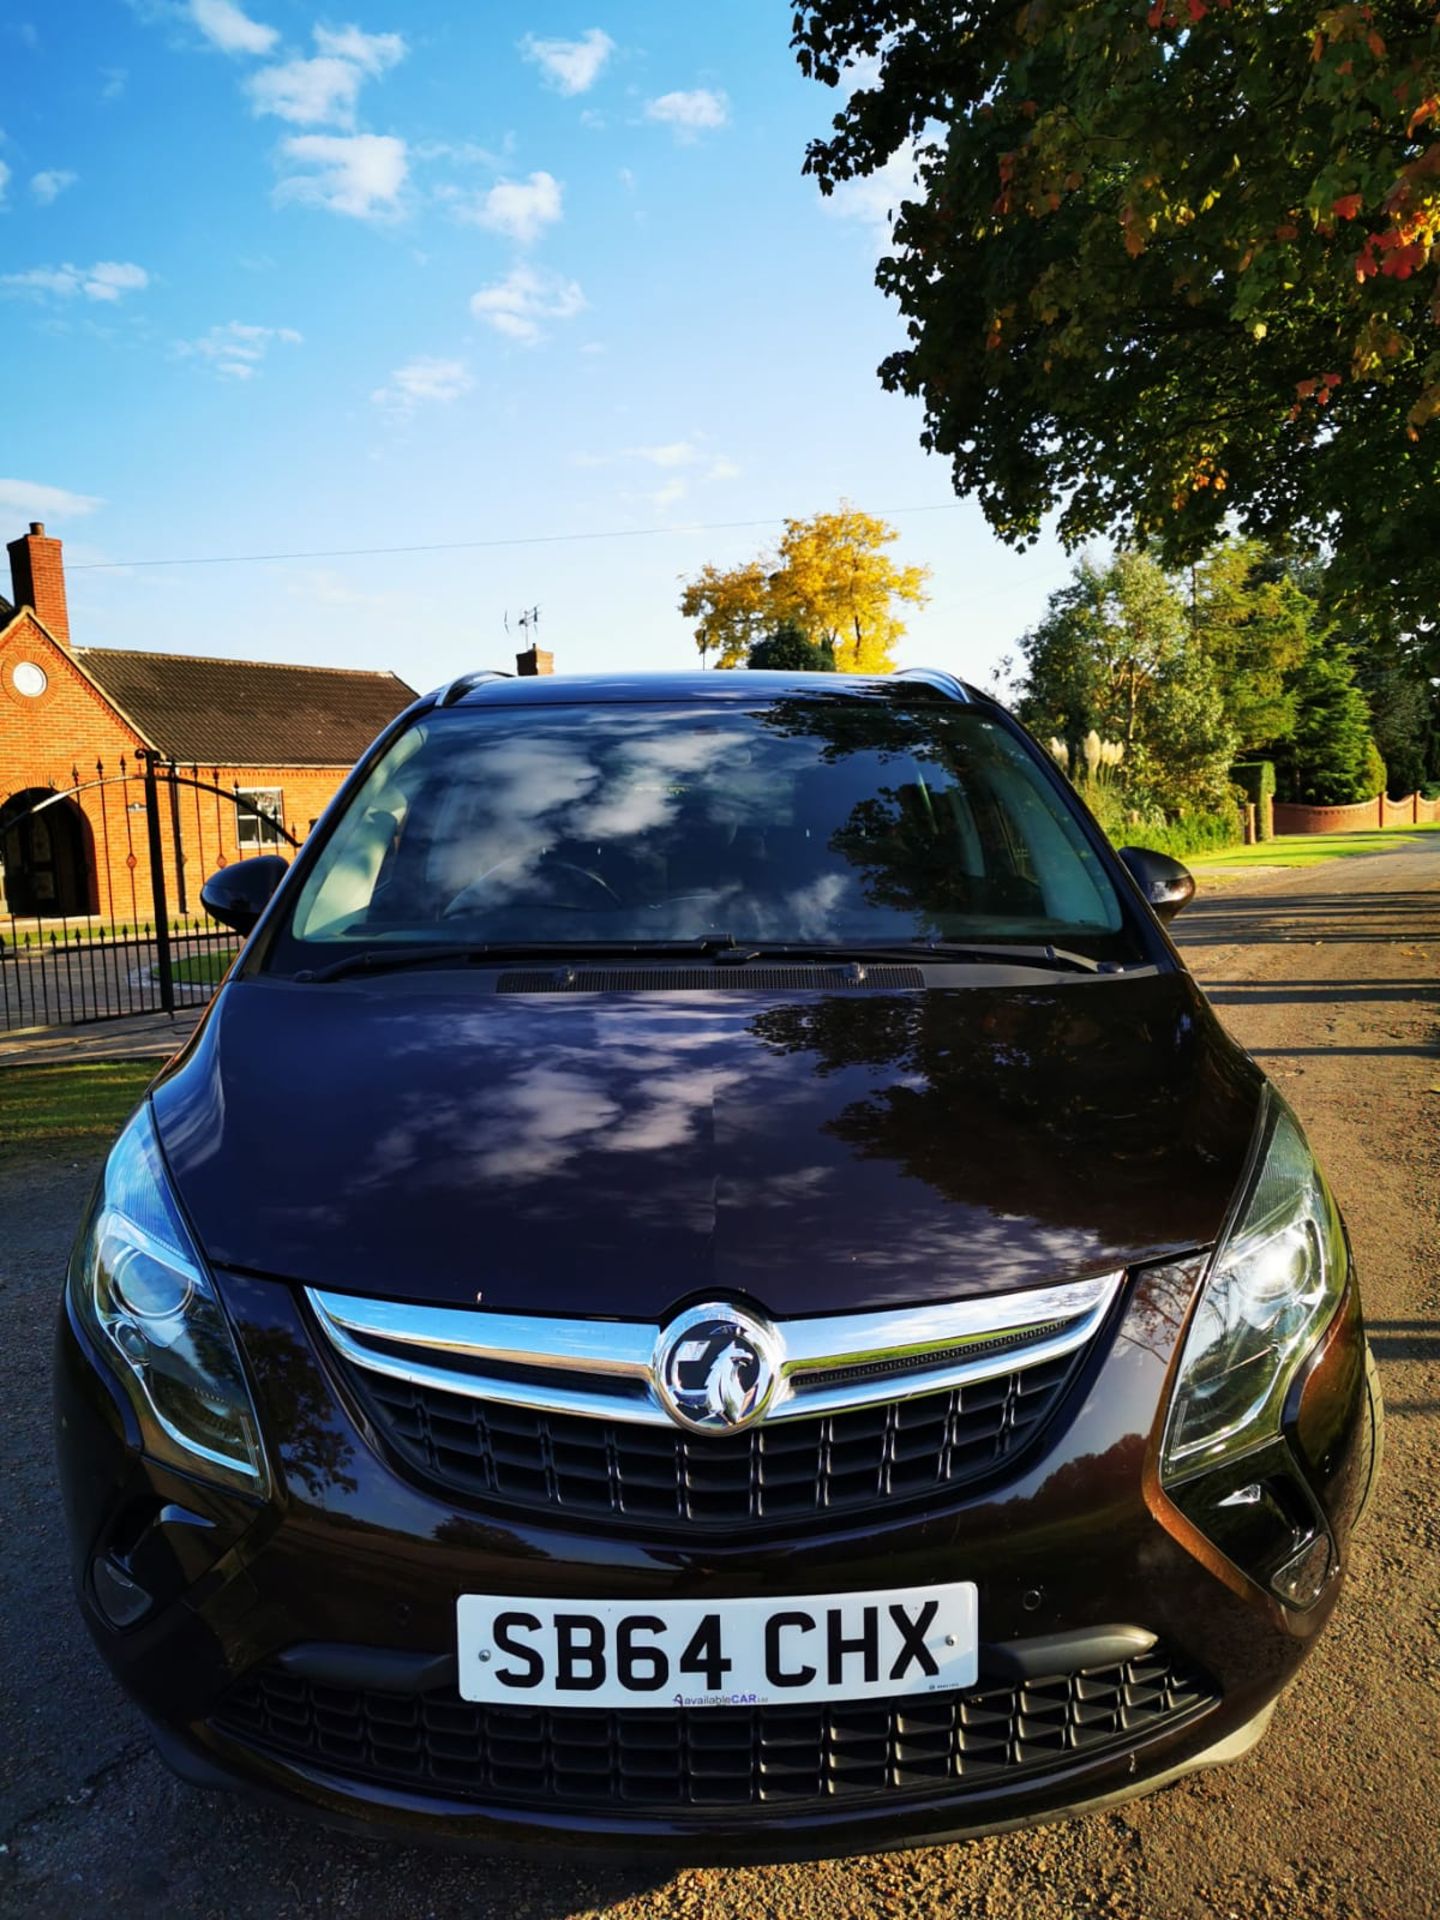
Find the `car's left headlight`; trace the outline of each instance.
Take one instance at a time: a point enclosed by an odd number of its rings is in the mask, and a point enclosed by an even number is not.
[[[218,1295],[171,1192],[147,1100],[124,1129],[110,1155],[97,1193],[72,1255],[68,1287],[75,1311],[127,1394],[140,1421],[144,1451],[181,1468],[261,1497],[267,1489],[267,1468],[256,1415],[237,1347]]]
[[[1347,1253],[1338,1212],[1293,1115],[1275,1093],[1267,1091],[1259,1150],[1247,1187],[1212,1258],[1185,1339],[1165,1435],[1161,1472],[1167,1483],[1221,1463],[1278,1435],[1287,1389],[1340,1302],[1347,1276]]]

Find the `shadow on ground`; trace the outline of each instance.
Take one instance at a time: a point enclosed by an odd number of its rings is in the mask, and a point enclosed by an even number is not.
[[[1371,944],[1378,940],[1417,940],[1416,928],[1434,915],[1434,894],[1418,890],[1376,892],[1367,896],[1336,892],[1218,894],[1200,898],[1187,910],[1183,923],[1183,942],[1186,946],[1329,942]]]

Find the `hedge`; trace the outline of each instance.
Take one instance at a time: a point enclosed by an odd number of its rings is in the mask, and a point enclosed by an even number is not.
[[[1223,850],[1243,841],[1243,827],[1238,811],[1227,808],[1213,812],[1197,812],[1183,815],[1162,825],[1137,825],[1129,829],[1127,843],[1179,859],[1195,853]]]
[[[1244,792],[1248,801],[1255,805],[1257,840],[1267,840],[1272,837],[1272,810],[1268,802],[1272,802],[1276,791],[1276,780],[1274,764],[1266,759],[1248,762],[1238,763],[1231,769],[1231,778]]]

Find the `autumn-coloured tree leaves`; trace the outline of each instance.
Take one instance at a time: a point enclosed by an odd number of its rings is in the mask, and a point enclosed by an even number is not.
[[[714,655],[720,668],[741,666],[756,642],[783,629],[794,629],[811,641],[831,648],[838,671],[861,673],[886,672],[893,667],[893,647],[904,631],[900,607],[924,604],[927,567],[898,567],[885,550],[899,535],[883,520],[843,504],[839,511],[787,522],[776,551],[726,571],[709,565],[685,585],[680,604],[682,613],[693,622],[702,658]]]
[[[1385,602],[1425,626],[1440,603],[1440,6],[1395,0],[1328,6],[1255,0],[1034,0],[1019,7],[990,0],[801,0],[794,43],[805,72],[848,91],[828,136],[813,142],[806,163],[825,191],[914,155],[914,188],[898,193],[892,245],[877,274],[905,316],[907,341],[880,369],[885,385],[923,399],[925,445],[950,460],[958,492],[975,495],[1001,538],[1023,546],[1052,513],[1072,544],[1098,534],[1156,539],[1174,563],[1199,555],[1228,523],[1277,544],[1328,544],[1337,558],[1326,580],[1343,602]]]

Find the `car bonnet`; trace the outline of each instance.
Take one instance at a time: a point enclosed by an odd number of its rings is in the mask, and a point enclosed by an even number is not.
[[[1261,1079],[1182,972],[899,991],[494,994],[464,973],[436,970],[310,986],[265,977],[234,980],[154,1099],[163,1150],[206,1255],[217,1265],[378,1298],[656,1321],[696,1297],[741,1296],[780,1317],[956,1299],[1153,1261],[1213,1242],[1221,1228],[1252,1138]]]

